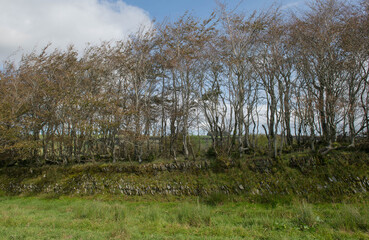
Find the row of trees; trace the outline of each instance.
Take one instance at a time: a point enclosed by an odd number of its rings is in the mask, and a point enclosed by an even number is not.
[[[198,149],[190,135],[209,133],[212,140],[212,150],[218,156],[240,155],[260,148],[258,141],[260,134],[265,134],[268,140],[268,153],[275,157],[284,149],[308,143],[310,149],[315,150],[317,139],[329,146],[341,136],[349,140],[350,145],[354,147],[357,136],[368,134],[369,130],[369,4],[366,0],[354,6],[338,0],[317,0],[310,3],[309,8],[298,14],[286,14],[275,8],[249,14],[227,11],[225,6],[219,5],[218,10],[207,19],[201,20],[187,14],[172,23],[164,23],[154,29],[140,31],[124,41],[105,42],[97,46],[88,46],[83,53],[78,53],[72,46],[66,50],[50,50],[51,46],[46,46],[41,53],[35,51],[22,57],[19,63],[6,62],[0,74],[0,156],[4,159],[32,159],[36,161],[77,162],[86,158],[94,160],[97,156],[107,156],[115,161],[125,159],[140,161],[156,155],[176,158],[181,153],[186,158],[196,157]]]

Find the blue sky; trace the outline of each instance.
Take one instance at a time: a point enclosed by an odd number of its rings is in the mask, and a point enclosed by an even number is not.
[[[149,13],[151,18],[156,18],[160,23],[166,16],[173,20],[182,15],[187,11],[199,17],[205,17],[209,15],[212,11],[217,6],[215,0],[123,0],[128,4],[136,6],[141,8],[145,10]],[[304,5],[304,0],[279,0],[275,1],[267,0],[259,0],[255,1],[251,0],[243,0],[239,6],[239,9],[243,11],[250,12],[259,9],[267,8],[274,3],[284,8],[291,8],[300,6]],[[231,8],[235,6],[241,1],[237,0],[228,0],[227,3]]]
[[[77,50],[82,51],[86,47],[86,43],[99,44],[103,41],[112,41],[124,39],[130,34],[137,31],[142,26],[151,26],[153,18],[162,23],[166,16],[171,21],[175,21],[187,11],[198,17],[205,18],[217,7],[215,0],[31,0],[0,0],[0,63],[7,58],[20,59],[21,53],[28,53],[34,50],[40,49],[52,42],[52,48],[65,49],[68,45],[73,44]],[[306,1],[314,0],[243,0],[239,6],[239,11],[248,13],[267,8],[274,4],[279,5],[281,9],[294,11],[298,9],[303,9]],[[225,2],[229,5],[229,9],[233,9],[241,0],[218,0],[221,2]],[[356,2],[361,0],[350,0]]]
[[[87,43],[94,44],[99,44],[103,41],[112,41],[124,39],[131,33],[135,32],[142,26],[151,26],[153,18],[161,23],[167,16],[170,21],[175,21],[187,11],[197,17],[206,18],[217,6],[215,0],[31,0],[0,0],[0,70],[2,60],[10,58],[19,60],[22,53],[28,53],[36,49],[40,49],[52,42],[52,48],[64,49],[72,43],[78,51],[83,51]],[[228,9],[232,9],[240,3],[238,10],[246,13],[267,8],[275,4],[286,10],[294,10],[305,7],[305,0],[242,0],[218,0],[228,4]]]

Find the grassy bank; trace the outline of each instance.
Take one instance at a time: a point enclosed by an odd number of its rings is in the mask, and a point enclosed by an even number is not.
[[[205,197],[212,194],[237,195],[250,202],[270,202],[277,198],[297,198],[317,203],[361,202],[369,197],[369,155],[364,152],[332,152],[328,155],[322,156],[305,153],[284,154],[283,158],[273,159],[265,157],[248,157],[230,162],[222,162],[222,160],[208,159],[193,161],[168,161],[145,163],[141,164],[128,162],[120,163],[98,163],[56,166],[48,165],[36,167],[21,167],[17,166],[0,169],[0,191],[7,195],[36,196],[40,195],[59,196],[111,196],[119,198],[148,196],[158,200],[169,197],[182,198],[193,196]]]
[[[282,205],[266,205],[241,202],[236,203],[228,202],[220,205],[208,204],[196,198],[183,202],[144,202],[100,201],[83,198],[67,198],[53,199],[10,197],[0,197],[0,239],[369,239],[369,208],[364,204],[317,204],[313,205],[298,201]]]

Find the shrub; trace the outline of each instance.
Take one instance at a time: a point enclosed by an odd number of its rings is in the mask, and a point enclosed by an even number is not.
[[[206,152],[206,157],[211,158],[215,158],[216,157],[216,153],[213,147],[209,147],[207,151]]]
[[[212,163],[212,168],[214,171],[215,172],[222,172],[226,169],[230,168],[232,164],[232,160],[230,158],[221,156],[218,156]]]
[[[152,162],[157,159],[157,155],[156,157],[155,153],[152,152],[148,153],[145,157],[144,155],[143,161],[146,162]]]

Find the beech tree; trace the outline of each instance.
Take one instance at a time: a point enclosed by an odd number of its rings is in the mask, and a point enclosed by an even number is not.
[[[256,104],[257,84],[255,80],[254,64],[258,49],[261,46],[260,37],[264,30],[266,22],[268,21],[269,13],[264,13],[258,14],[255,12],[248,16],[241,14],[235,14],[226,10],[225,6],[221,6],[221,20],[223,27],[223,32],[222,37],[224,46],[223,49],[223,57],[227,72],[226,77],[227,77],[228,97],[231,108],[231,115],[234,115],[233,122],[234,122],[232,143],[235,144],[236,136],[238,141],[238,150],[240,155],[250,148],[249,134],[251,122],[251,115]]]
[[[220,3],[218,11],[205,19],[199,19],[187,14],[172,22],[164,22],[149,29],[143,29],[125,39],[86,46],[85,51],[77,51],[72,45],[66,49],[53,49],[52,45],[47,45],[43,49],[24,54],[19,62],[6,62],[0,72],[0,156],[8,165],[22,159],[35,164],[53,163],[57,164],[80,163],[86,161],[138,161],[151,160],[158,156],[176,159],[181,156],[185,159],[194,159],[199,155],[206,133],[211,144],[208,154],[224,160],[249,154],[262,154],[266,149],[270,156],[275,158],[284,151],[290,151],[296,148],[308,148],[325,153],[334,148],[338,139],[347,147],[355,147],[361,136],[369,133],[369,14],[368,2],[364,0],[359,4],[351,4],[338,0],[312,0],[307,8],[298,15],[284,13],[277,8],[247,14],[238,10],[230,11]],[[199,148],[194,145],[193,136],[197,131]],[[269,142],[263,145],[261,139],[265,136]]]

